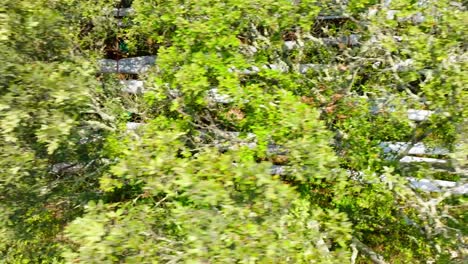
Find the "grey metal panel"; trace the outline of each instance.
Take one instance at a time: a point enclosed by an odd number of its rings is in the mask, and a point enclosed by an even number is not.
[[[113,15],[116,17],[123,17],[132,15],[135,11],[133,8],[114,8],[113,11]]]
[[[151,66],[155,64],[156,60],[156,56],[143,56],[141,57],[126,58],[118,61],[118,69],[119,73],[122,73],[137,74],[145,72],[150,69]]]
[[[117,72],[117,62],[116,60],[104,59],[99,60],[100,72],[105,73],[113,73]]]
[[[100,71],[103,73],[120,73],[135,74],[139,74],[145,72],[151,68],[155,64],[156,60],[156,56],[142,56],[140,57],[127,58],[116,61],[108,59],[103,59],[99,61],[100,67]]]

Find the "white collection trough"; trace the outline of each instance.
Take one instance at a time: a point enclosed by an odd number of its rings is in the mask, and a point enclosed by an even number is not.
[[[411,177],[406,178],[409,182],[410,186],[416,189],[427,192],[441,192],[448,191],[454,194],[463,195],[468,193],[468,184],[460,184],[456,182],[450,181],[438,180],[422,179],[418,179]]]
[[[448,162],[447,160],[431,158],[421,157],[407,156],[405,156],[398,161],[401,163],[425,163],[438,165],[437,164],[443,165],[444,164],[448,164]]]
[[[230,96],[223,94],[221,94],[219,93],[217,88],[213,88],[208,91],[208,95],[209,99],[216,103],[224,104],[228,104],[233,102],[234,101]]]
[[[427,179],[419,179],[412,177],[406,177],[406,180],[408,180],[409,186],[414,189],[426,192],[437,192],[439,193],[444,192],[448,192],[454,195],[463,195],[468,194],[468,184],[461,184],[456,182],[450,181],[439,180]],[[278,165],[273,165],[270,170],[271,175],[280,175],[282,176],[291,173],[288,169],[288,166]],[[349,175],[359,181],[359,179],[351,174],[354,174],[348,171]],[[361,172],[356,174],[362,174]],[[386,178],[382,178],[383,181]]]
[[[413,145],[409,142],[383,142],[379,145],[383,148],[385,154],[386,153],[393,153],[391,152],[401,153],[406,150],[410,147],[407,154],[412,155],[446,155],[450,152],[446,149],[438,147],[431,148],[420,142],[413,144]]]
[[[424,15],[420,12],[418,12],[412,15],[408,16],[402,16],[404,17],[397,15],[402,12],[398,10],[388,10],[387,13],[386,19],[391,20],[395,20],[399,22],[404,22],[409,21],[415,24],[420,24],[424,22],[426,20],[425,19]]]
[[[123,87],[122,91],[126,93],[135,94],[142,94],[144,91],[144,82],[139,80],[122,80],[119,82],[122,87]]]
[[[463,195],[468,194],[468,184],[465,183],[463,184],[451,181],[440,180],[426,179],[419,179],[412,177],[405,177],[408,182],[410,187],[417,190],[427,192],[435,192],[439,193],[443,192],[447,192],[453,195]],[[287,166],[279,165],[272,165],[270,172],[273,175],[286,175],[290,173]],[[349,175],[359,181],[359,179],[352,175],[352,173],[348,170]],[[385,180],[385,176],[380,179]],[[356,174],[362,174],[361,172]]]
[[[421,110],[409,109],[407,113],[408,113],[408,117],[410,120],[417,121],[424,121],[428,119],[434,112],[433,111],[425,110]]]
[[[288,72],[292,69],[285,63],[276,63],[272,64],[269,64],[258,67],[256,66],[251,66],[245,69],[230,69],[233,71],[246,75],[254,75],[259,73],[263,69],[268,69],[275,70],[281,72]],[[339,65],[322,64],[310,63],[303,63],[297,65],[297,71],[302,74],[305,74],[310,71],[320,71],[326,69],[338,69]],[[390,70],[398,72],[404,72],[411,71],[413,64],[413,60],[409,59],[408,60],[397,62],[393,66],[386,69],[382,69],[383,71]],[[295,44],[290,44],[294,41],[288,41],[289,45],[297,45]],[[250,49],[252,50],[256,47],[250,46],[249,50]]]
[[[344,45],[347,46],[356,46],[360,44],[359,39],[360,41],[360,35],[355,34],[351,34],[348,36],[333,37],[321,38],[314,38],[306,39],[306,41],[320,41],[324,44],[330,46]],[[286,50],[291,50],[303,47],[305,45],[304,44],[297,41],[284,41],[283,48]]]

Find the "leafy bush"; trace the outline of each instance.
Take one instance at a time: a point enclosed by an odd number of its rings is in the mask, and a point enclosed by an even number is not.
[[[463,126],[466,115],[466,86],[465,6],[449,1],[410,2],[350,1],[344,6],[339,1],[239,0],[160,1],[156,0],[114,1],[7,1],[0,11],[0,120],[1,132],[0,209],[0,253],[6,263],[335,263],[377,263],[462,262],[466,237],[463,196],[453,196],[449,192],[426,193],[410,189],[405,176],[464,180],[466,149]],[[125,95],[116,80],[134,77],[115,74],[98,74],[96,59],[106,55],[121,56],[153,54],[157,56],[155,68],[136,76],[145,82],[145,94]],[[398,162],[403,152],[390,159],[382,153],[381,142],[421,142],[451,150],[450,170],[428,166],[404,166]],[[136,10],[119,28],[112,14],[112,7],[131,7]],[[434,114],[424,121],[414,122],[405,117],[409,108],[431,110]],[[133,131],[125,128],[128,121],[145,123]],[[323,15],[338,13],[345,15],[328,21]],[[118,54],[108,46],[118,43]],[[214,101],[215,93],[226,100]]]

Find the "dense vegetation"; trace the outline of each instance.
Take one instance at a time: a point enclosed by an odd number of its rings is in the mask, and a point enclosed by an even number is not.
[[[206,0],[188,1],[166,0],[102,1],[78,0],[4,0],[0,10],[0,258],[3,263],[423,263],[461,263],[465,261],[467,232],[466,196],[449,192],[429,193],[409,187],[407,177],[465,182],[467,170],[467,107],[466,4],[450,1],[394,1],[351,0],[345,5],[339,1],[291,0]],[[441,165],[399,163],[409,150],[390,155],[382,150],[381,142],[406,142],[445,147],[451,154],[435,154],[430,157],[449,160]],[[114,59],[157,54],[156,66],[138,75],[100,73],[98,60],[104,57]],[[143,79],[146,91],[141,94],[124,93],[118,79]],[[434,111],[428,119],[416,122],[407,118],[408,108]],[[131,6],[135,11],[118,25],[112,9]],[[222,103],[213,100],[213,91],[227,99]],[[135,129],[127,129],[127,122],[144,124]],[[338,19],[325,19],[327,14],[344,15]]]

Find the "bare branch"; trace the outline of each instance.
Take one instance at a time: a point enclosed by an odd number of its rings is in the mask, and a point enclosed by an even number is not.
[[[370,248],[364,244],[354,237],[352,239],[352,245],[353,245],[371,259],[372,262],[378,264],[385,264],[387,263],[382,256],[378,254]]]

